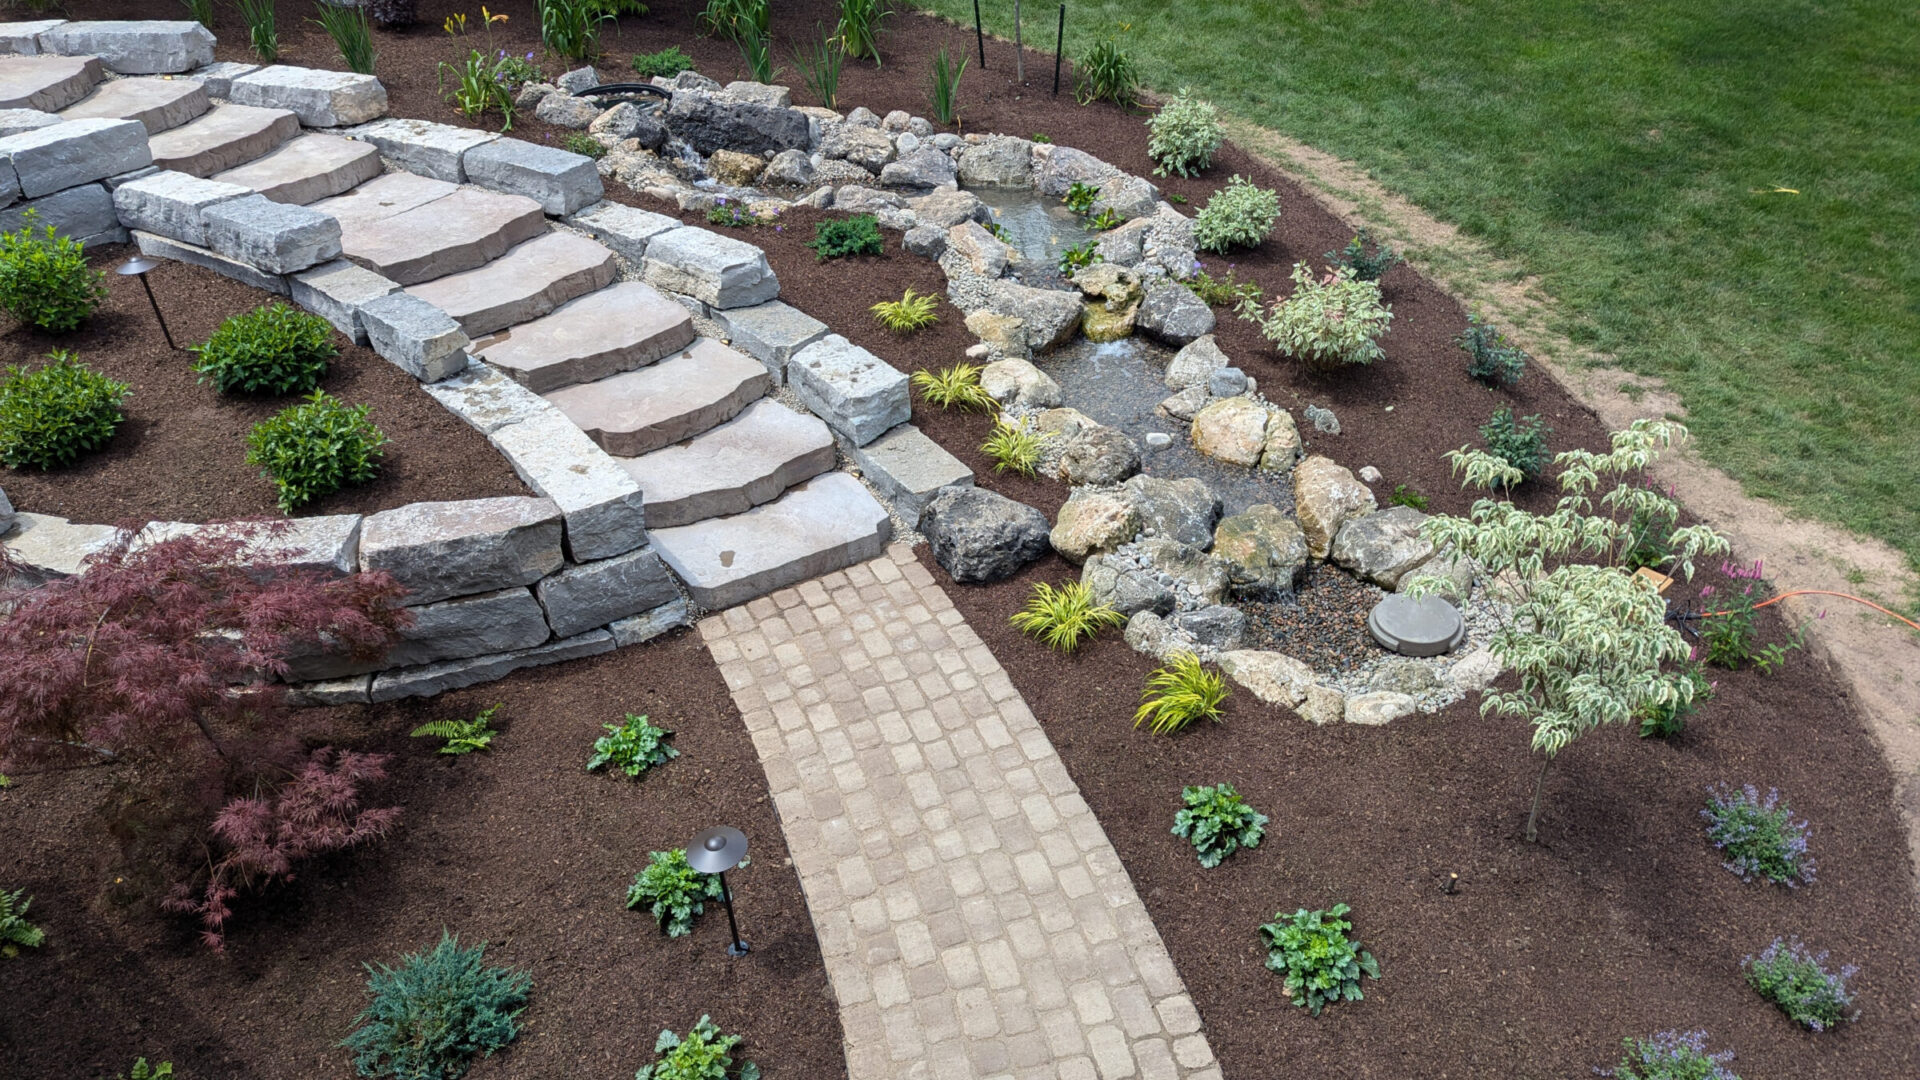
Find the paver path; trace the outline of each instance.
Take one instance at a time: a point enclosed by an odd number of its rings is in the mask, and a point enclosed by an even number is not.
[[[1044,732],[1000,665],[907,547],[895,543],[884,556],[707,618],[698,627],[733,693],[764,765],[843,1016],[850,1080],[1221,1080],[1197,1013],[1120,860]]]

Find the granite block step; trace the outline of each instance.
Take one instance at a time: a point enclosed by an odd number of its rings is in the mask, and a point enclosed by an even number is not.
[[[152,136],[149,143],[155,166],[204,178],[256,159],[299,135],[301,129],[296,115],[288,110],[224,104],[183,125]]]
[[[835,468],[836,456],[831,432],[820,419],[764,398],[747,407],[739,416],[695,437],[636,458],[616,459],[642,487],[650,529],[690,524],[710,518],[741,513],[772,500],[791,487]]]
[[[651,544],[686,585],[693,602],[711,611],[734,606],[765,594],[881,555],[892,534],[891,521],[886,510],[857,480],[843,472],[829,472],[797,486],[778,499],[741,514],[650,531]]]
[[[607,452],[618,457],[637,457],[692,437],[730,419],[771,390],[771,379],[760,362],[704,337],[684,351],[651,366],[619,374],[591,383],[570,386],[542,395]]]
[[[393,214],[363,222],[342,217],[342,250],[347,258],[406,287],[486,265],[513,247],[547,231],[546,217],[539,204],[523,196],[501,194],[474,187],[457,187],[451,192]],[[326,200],[314,208],[333,214]]]
[[[571,232],[549,232],[512,248],[506,255],[482,267],[416,285],[406,290],[440,308],[458,321],[469,336],[475,338],[544,316],[564,303],[610,285],[619,273],[615,254],[605,246]]]
[[[85,98],[105,77],[105,67],[98,58],[89,56],[36,55],[0,57],[0,109],[26,108],[47,112],[57,112]]]
[[[216,174],[213,179],[249,188],[276,202],[304,205],[347,192],[381,174],[382,167],[377,148],[367,143],[325,134],[308,134],[289,140],[269,153],[231,169]]]
[[[472,353],[538,394],[581,383],[591,383],[659,361],[693,344],[696,335],[687,309],[641,282],[621,282],[569,302],[547,315],[475,343]]]
[[[212,105],[203,85],[197,81],[137,77],[118,79],[102,83],[88,97],[61,111],[60,115],[67,120],[94,118],[139,120],[152,135],[177,128],[207,113]]]

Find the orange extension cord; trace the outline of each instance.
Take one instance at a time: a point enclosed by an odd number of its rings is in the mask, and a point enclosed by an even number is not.
[[[1755,610],[1767,607],[1793,596],[1812,595],[1831,596],[1850,600],[1878,611],[1907,625],[1920,632],[1920,624],[1875,603],[1853,595],[1823,590],[1793,590],[1754,605]],[[1703,618],[1729,614],[1728,610],[1697,615],[1692,618]]]

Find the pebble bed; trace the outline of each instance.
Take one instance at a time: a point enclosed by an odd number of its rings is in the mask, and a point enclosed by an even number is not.
[[[1368,614],[1388,593],[1325,564],[1312,566],[1293,595],[1266,601],[1247,601],[1238,605],[1249,618],[1242,648],[1283,652],[1324,673],[1342,673],[1374,660],[1394,656],[1373,639],[1365,623]]]

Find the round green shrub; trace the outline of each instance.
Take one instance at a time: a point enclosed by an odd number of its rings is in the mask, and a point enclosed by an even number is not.
[[[524,1009],[533,980],[525,972],[483,965],[483,945],[464,950],[446,931],[435,949],[406,955],[398,968],[368,965],[368,1007],[355,1019],[360,1026],[341,1043],[353,1053],[358,1076],[418,1080],[461,1077],[474,1055],[491,1055],[517,1038],[517,1018]]]
[[[1214,194],[1196,217],[1194,231],[1196,245],[1202,250],[1223,254],[1235,247],[1254,247],[1264,241],[1271,232],[1281,213],[1277,191],[1259,188],[1236,173],[1224,188]]]
[[[9,366],[0,378],[0,462],[17,469],[35,466],[43,470],[68,463],[108,442],[124,418],[122,407],[130,388],[80,364],[72,352],[56,349],[39,369]]]
[[[105,298],[104,274],[88,266],[82,244],[69,237],[58,235],[52,226],[36,227],[37,211],[27,210],[21,229],[0,234],[0,308],[22,323],[50,332],[69,332],[90,316]]]
[[[347,406],[318,389],[304,401],[254,426],[249,435],[247,463],[262,466],[264,476],[276,485],[280,509],[289,513],[308,503],[348,485],[368,482],[377,474],[387,437],[367,419],[369,405]]]
[[[192,347],[194,371],[221,392],[278,395],[309,392],[326,374],[330,361],[338,355],[331,324],[321,317],[278,302],[226,319],[207,342]]]
[[[1156,164],[1155,173],[1163,176],[1171,172],[1183,177],[1191,177],[1211,166],[1214,155],[1224,138],[1217,108],[1209,102],[1193,98],[1190,89],[1183,88],[1178,97],[1161,108],[1148,122],[1150,134],[1149,155]]]

